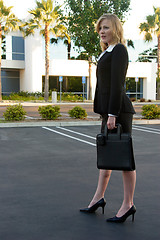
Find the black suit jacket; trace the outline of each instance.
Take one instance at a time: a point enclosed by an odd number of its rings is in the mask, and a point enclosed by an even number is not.
[[[112,114],[118,116],[121,112],[126,113],[135,113],[134,109],[130,100],[127,95],[126,95],[124,86],[128,64],[128,54],[127,50],[125,46],[119,43],[115,46],[111,52],[107,52],[102,56],[98,62],[97,67],[96,76],[97,74],[97,82],[94,101],[94,112],[101,114]]]

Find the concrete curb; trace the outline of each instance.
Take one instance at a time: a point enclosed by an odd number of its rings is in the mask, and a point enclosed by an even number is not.
[[[136,118],[134,121],[133,119],[133,124],[160,124],[160,119],[146,120],[148,119],[139,119],[137,120]]]
[[[47,127],[52,126],[52,127],[65,126],[81,126],[100,125],[101,123],[101,121],[87,121],[83,120],[85,121],[69,121],[53,122],[55,121],[49,122],[45,121],[39,122],[21,122],[17,123],[19,122],[13,123],[0,123],[0,128],[4,128],[17,127],[38,127],[49,126]]]
[[[23,106],[37,106],[54,105],[92,105],[93,103],[93,101],[77,102],[62,102],[52,103],[51,101],[49,102],[43,102],[45,101],[39,102],[41,101],[37,102],[24,102],[26,101],[22,102],[16,101],[7,100],[5,101],[0,101],[0,106],[5,106],[21,104]],[[153,104],[160,104],[160,102],[158,99],[157,101],[147,102],[132,102],[133,106]]]
[[[101,125],[101,120],[99,121],[89,121],[81,120],[79,121],[53,121],[49,122],[45,121],[37,122],[24,122],[0,123],[0,128],[6,128],[23,127],[42,127],[46,126],[50,127],[67,126],[86,126]],[[143,125],[144,124],[160,124],[160,120],[138,120],[134,119],[133,122],[133,124]]]

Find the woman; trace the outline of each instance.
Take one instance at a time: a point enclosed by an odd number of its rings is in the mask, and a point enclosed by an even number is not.
[[[132,122],[134,111],[132,104],[125,92],[124,84],[127,70],[128,66],[128,55],[123,36],[123,30],[122,25],[120,21],[116,15],[112,14],[105,14],[97,21],[96,30],[100,37],[100,42],[102,50],[103,51],[98,60],[97,69],[97,83],[94,102],[94,111],[102,116],[102,125],[101,130],[103,133],[106,123],[109,130],[115,129],[115,123],[120,123],[122,126],[123,132],[131,133],[132,129]],[[132,171],[123,171],[124,199],[122,204],[118,212],[115,217],[107,219],[107,221],[116,223],[123,222],[127,219],[128,216],[132,215],[132,220],[134,220],[134,216],[136,209],[133,203],[133,199],[135,187],[136,179],[136,170]],[[102,207],[103,213],[106,202],[104,198],[105,191],[107,187],[111,174],[111,170],[100,170],[99,174],[99,178],[97,188],[94,196],[88,207],[79,211],[90,213],[94,212],[100,207]]]

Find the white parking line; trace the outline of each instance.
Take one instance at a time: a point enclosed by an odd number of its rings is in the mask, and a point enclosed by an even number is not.
[[[96,143],[92,143],[88,141],[86,141],[82,139],[75,137],[72,136],[50,128],[46,127],[41,127],[44,129],[55,133],[61,135],[75,140],[81,142],[88,144],[92,146],[96,147]],[[135,130],[149,133],[158,134],[160,135],[160,132],[156,132],[160,130],[158,129],[149,128],[145,127],[141,127],[133,125],[133,129]],[[85,137],[95,140],[96,140],[96,138],[82,133],[78,132],[68,129],[61,127],[57,127],[57,129],[59,129],[70,132],[71,133],[72,133]]]
[[[133,125],[132,129],[139,131],[148,132],[149,133],[160,134],[160,131],[159,129],[156,129],[144,127],[138,126],[138,127],[134,125]],[[72,133],[83,136],[89,138],[96,140],[96,138],[82,133],[76,132],[72,130],[61,127],[56,127],[58,128]],[[158,130],[159,132],[157,132]]]
[[[82,133],[76,132],[72,130],[61,127],[56,127],[59,129],[61,129],[72,133],[86,137],[92,139],[96,140],[96,138]]]
[[[132,129],[139,131],[147,132],[148,133],[159,134],[160,136],[160,132],[153,131],[151,130],[143,129],[140,127],[132,127]]]
[[[82,139],[71,136],[57,131],[49,128],[47,127],[42,127],[42,128],[47,130],[58,134],[64,136],[75,140],[78,141],[91,145],[95,147],[96,145],[96,144],[83,140]]]
[[[134,127],[138,128],[136,127],[144,129],[153,130],[160,132],[160,129],[151,128],[150,126],[150,128],[141,126],[137,125],[139,126],[133,125],[133,127]]]

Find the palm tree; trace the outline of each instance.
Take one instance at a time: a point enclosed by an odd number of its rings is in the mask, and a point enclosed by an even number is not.
[[[66,29],[62,22],[62,14],[61,7],[62,6],[58,5],[54,7],[53,4],[53,0],[41,0],[41,2],[37,1],[36,0],[36,5],[35,9],[30,10],[29,13],[33,16],[23,25],[25,37],[35,33],[36,28],[37,29],[41,32],[39,33],[44,36],[45,40],[45,92],[44,97],[45,101],[48,101],[49,91],[49,49],[50,37],[50,33],[54,34],[57,37],[61,35],[61,32],[65,31]]]
[[[157,51],[158,47],[157,44],[154,48],[150,48],[146,50],[139,54],[139,56],[137,60],[135,61],[138,62],[153,62],[154,59],[154,61],[157,60]]]
[[[3,2],[3,0],[0,0],[0,100],[2,100],[2,93],[1,76],[1,61],[2,45],[2,36],[7,34],[10,31],[17,30],[19,29],[18,22],[20,22],[20,20],[11,12],[12,6],[8,7],[5,6]]]
[[[68,35],[67,39],[64,40],[64,44],[67,45],[67,52],[68,58],[70,61],[71,57],[71,39],[69,35]]]
[[[145,41],[152,41],[153,37],[153,34],[156,34],[158,42],[158,48],[157,52],[158,60],[158,78],[156,79],[160,80],[160,7],[153,7],[154,11],[154,14],[152,15],[148,15],[146,18],[146,22],[141,23],[139,27],[141,32],[144,32],[145,34]],[[157,99],[160,99],[160,84],[158,80],[157,83]]]

